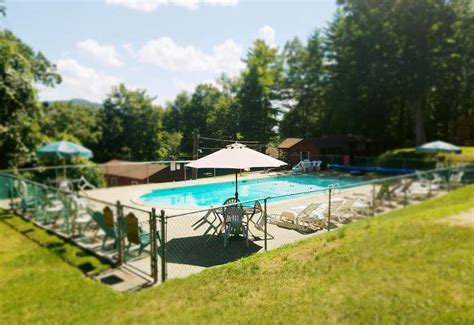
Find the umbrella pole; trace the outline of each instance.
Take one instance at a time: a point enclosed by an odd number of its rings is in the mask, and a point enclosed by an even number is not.
[[[237,184],[238,180],[237,181],[238,177],[238,169],[235,174],[235,191],[236,189],[235,196],[236,200],[238,200],[238,182]]]

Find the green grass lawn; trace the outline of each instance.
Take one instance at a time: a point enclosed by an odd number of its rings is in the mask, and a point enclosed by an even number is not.
[[[102,323],[106,322],[217,323],[225,322],[240,323],[389,323],[456,323],[473,324],[474,317],[474,228],[448,225],[439,221],[444,217],[474,208],[474,186],[469,186],[442,197],[381,216],[360,221],[326,234],[263,254],[259,254],[219,267],[211,268],[189,278],[170,281],[158,287],[131,294],[120,294],[87,278],[76,268],[67,263],[58,255],[37,245],[0,221],[0,323],[25,322],[63,323],[83,322]]]
[[[416,154],[415,148],[404,148],[392,150],[387,152],[383,154],[380,158],[384,159],[397,158],[408,158],[429,159],[433,159],[437,157],[444,157],[444,159],[453,162],[467,163],[468,162],[474,162],[474,147],[461,147],[463,153],[459,154],[440,154],[434,155],[420,154]]]

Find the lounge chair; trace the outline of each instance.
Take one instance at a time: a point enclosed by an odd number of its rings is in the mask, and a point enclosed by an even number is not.
[[[333,212],[338,210],[341,205],[343,201],[339,200],[331,201],[331,207],[325,202],[320,205],[314,212],[309,215],[305,216],[298,216],[297,221],[299,224],[304,226],[314,231],[324,229],[328,227],[329,207],[331,210],[331,217],[333,216]]]
[[[342,203],[332,212],[331,213],[331,219],[337,220],[340,223],[344,223],[352,219],[356,216],[358,215],[356,209],[354,209],[354,205],[356,204],[357,200],[356,198],[347,198],[342,201]]]
[[[307,218],[319,208],[323,203],[312,203],[307,206],[297,213],[290,211],[284,211],[279,215],[269,215],[267,222],[278,226],[284,228],[296,230],[303,233],[306,233],[314,231],[313,229],[299,222],[302,219]]]

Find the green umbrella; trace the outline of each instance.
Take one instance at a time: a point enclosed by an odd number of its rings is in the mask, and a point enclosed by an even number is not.
[[[77,157],[92,158],[93,156],[92,151],[80,145],[66,141],[60,141],[58,142],[50,143],[38,149],[36,153],[38,157],[51,158],[55,157],[62,158],[70,158]]]
[[[439,153],[456,153],[458,154],[462,153],[462,149],[459,147],[449,143],[441,141],[436,141],[428,143],[427,143],[417,147],[416,149],[416,153],[432,154]]]
[[[43,158],[60,158],[63,160],[64,168],[64,175],[66,178],[66,173],[65,160],[68,158],[82,157],[85,158],[92,158],[93,156],[92,151],[80,145],[66,141],[59,141],[52,143],[48,144],[40,148],[36,152],[37,156]]]

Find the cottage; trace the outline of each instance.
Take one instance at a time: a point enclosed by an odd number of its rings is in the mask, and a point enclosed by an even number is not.
[[[98,167],[100,171],[104,174],[108,186],[122,186],[142,184],[167,182],[184,180],[185,176],[184,165],[178,163],[169,165],[149,163],[135,163],[127,161],[119,160],[114,159]]]
[[[317,146],[309,139],[297,138],[287,138],[277,147],[278,151],[278,158],[286,162],[291,166],[295,165],[299,162],[303,160],[311,160],[316,159],[319,155],[319,150]]]

